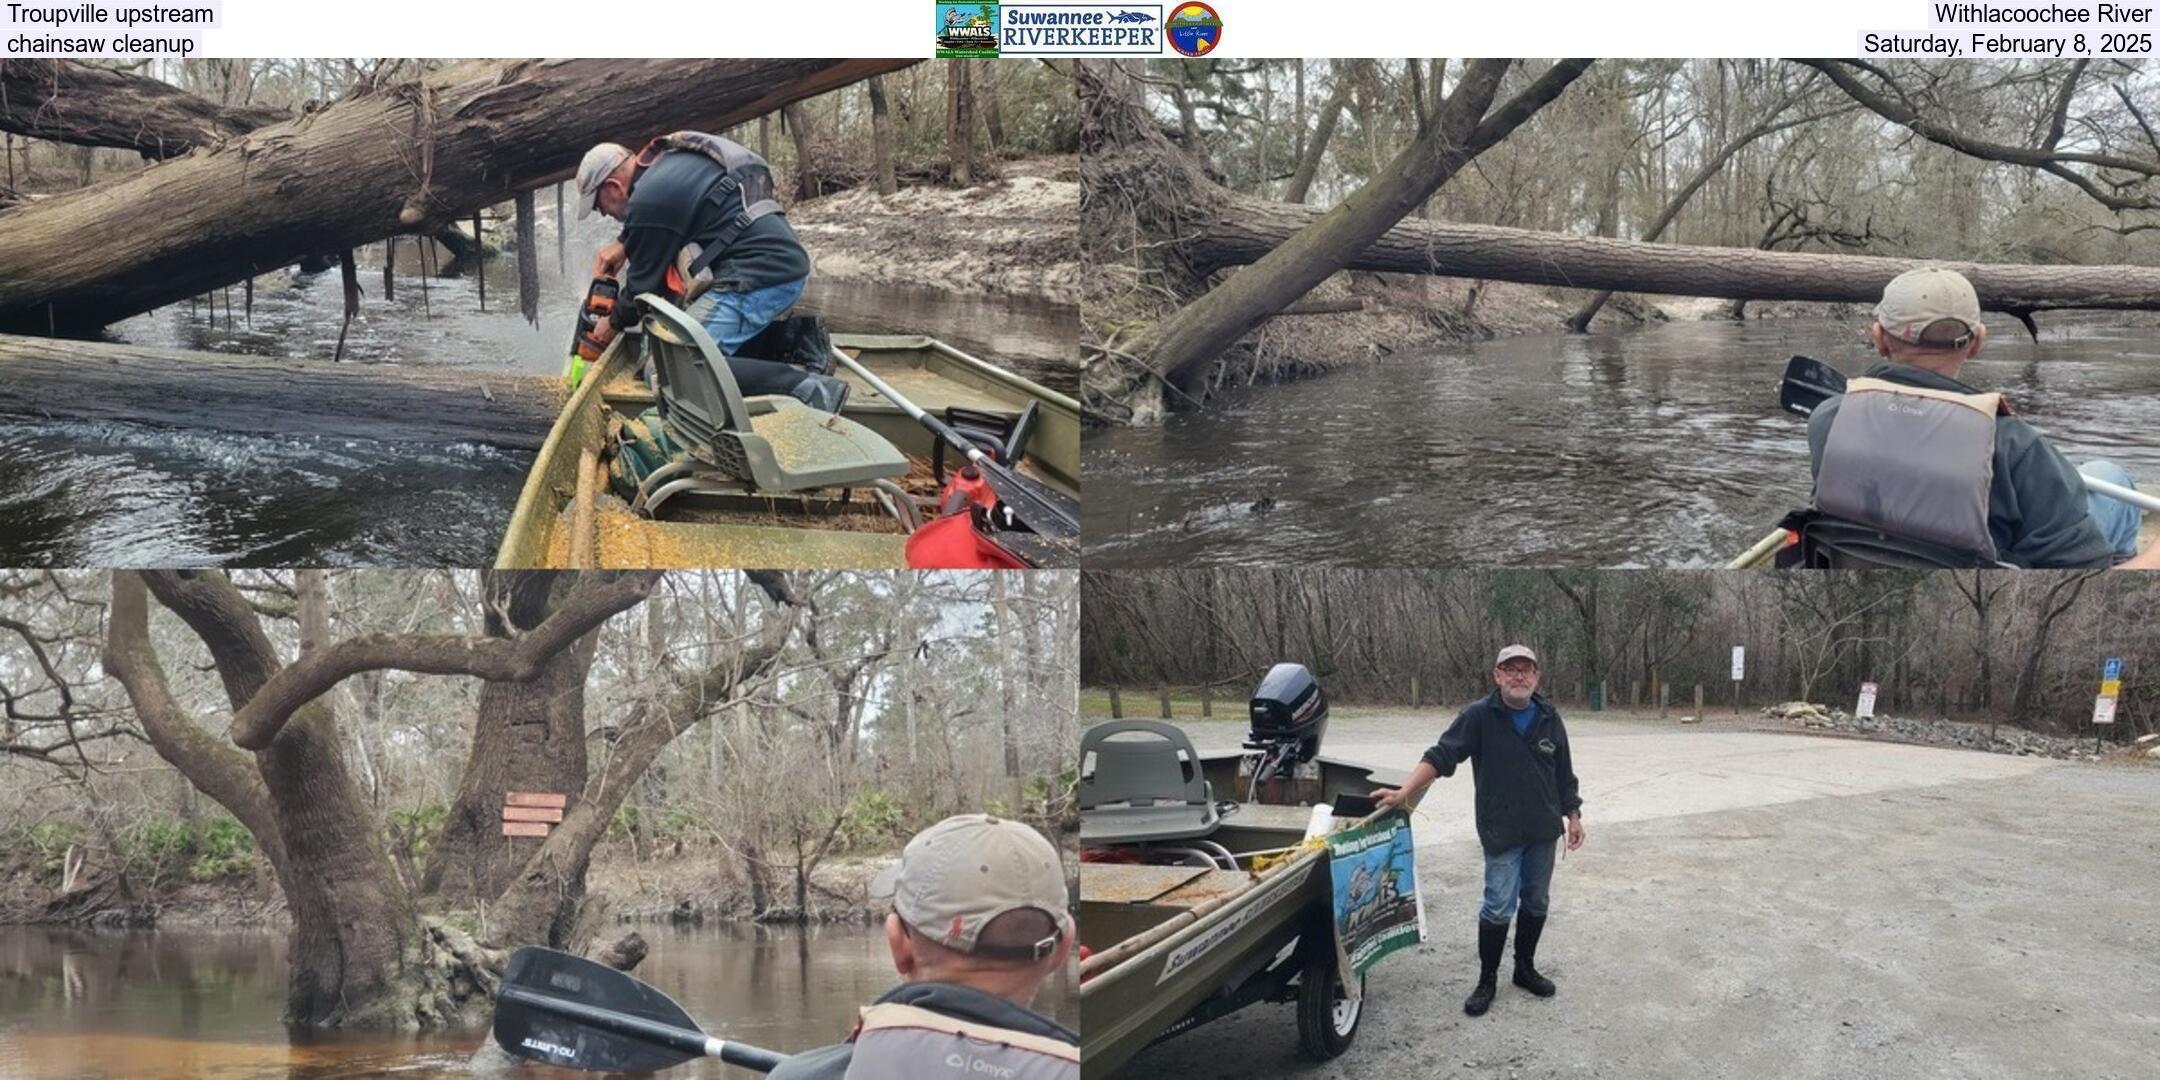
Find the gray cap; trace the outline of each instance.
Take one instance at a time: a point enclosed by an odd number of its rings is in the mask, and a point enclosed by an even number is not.
[[[1503,647],[1493,665],[1498,667],[1514,659],[1527,659],[1534,665],[1539,665],[1538,657],[1529,647],[1519,644],[1513,644]]]
[[[1927,267],[1904,272],[1888,283],[1876,311],[1877,322],[1890,336],[1910,344],[1922,344],[1922,335],[1933,325],[1944,320],[1954,320],[1966,328],[1954,342],[1942,343],[1951,347],[1962,347],[1982,323],[1982,316],[1976,292],[1969,280],[1956,271],[1939,267]]]
[[[971,953],[979,951],[978,938],[985,926],[1002,915],[1028,908],[1042,912],[1057,932],[1025,947],[1034,958],[1045,958],[1070,931],[1064,870],[1056,850],[1038,831],[1022,823],[978,813],[952,816],[918,833],[907,845],[899,862],[878,875],[869,892],[874,897],[891,897],[894,911],[914,930],[952,949]]]
[[[597,192],[602,184],[631,153],[628,148],[616,143],[604,142],[593,146],[583,158],[578,169],[576,180],[579,194],[578,215],[580,219],[588,218],[594,210]]]

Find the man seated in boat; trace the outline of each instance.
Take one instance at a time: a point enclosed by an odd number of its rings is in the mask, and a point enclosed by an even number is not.
[[[600,143],[587,152],[577,173],[580,218],[596,211],[622,222],[621,236],[596,253],[594,276],[620,274],[622,301],[593,335],[602,345],[642,317],[633,299],[645,293],[676,295],[708,288],[715,300],[703,323],[719,347],[744,395],[789,394],[825,412],[837,412],[845,399],[847,383],[797,365],[737,356],[744,344],[791,309],[803,292],[812,263],[775,197],[768,162],[741,144],[710,134],[685,130],[656,139],[635,154],[620,144]],[[680,284],[670,289],[671,269]]]
[[[794,1055],[770,1074],[773,1080],[891,1080],[950,1075],[998,1077],[1010,1080],[1078,1080],[1079,1036],[1029,1008],[1043,982],[1063,965],[1074,937],[1063,867],[1051,843],[1028,825],[981,814],[950,817],[917,834],[907,845],[899,863],[873,882],[872,894],[893,901],[884,927],[894,966],[905,982],[863,1010],[847,1042]]]
[[[1962,365],[1980,353],[1987,337],[1976,292],[1965,277],[1947,268],[1922,268],[1901,274],[1887,285],[1867,336],[1883,361],[1813,411],[1808,430],[1817,508],[1831,515],[2015,566],[2041,568],[2108,566],[2160,567],[2160,546],[2140,557],[2136,548],[2140,516],[2135,506],[2086,490],[2076,467],[1996,394],[1986,394],[1957,379]],[[2124,487],[2133,486],[2127,472],[2110,462],[2092,461],[2082,472]]]
[[[1495,692],[1465,708],[1422,758],[1401,787],[1374,790],[1371,795],[1382,808],[1408,806],[1422,789],[1466,761],[1473,762],[1475,821],[1484,856],[1484,892],[1478,916],[1479,980],[1463,1005],[1466,1015],[1485,1015],[1495,997],[1497,973],[1512,918],[1516,931],[1513,984],[1541,998],[1555,995],[1556,985],[1533,965],[1549,910],[1549,890],[1558,842],[1564,834],[1568,850],[1580,849],[1586,837],[1567,734],[1557,710],[1536,691],[1540,674],[1537,656],[1528,646],[1516,644],[1501,649],[1493,670]]]

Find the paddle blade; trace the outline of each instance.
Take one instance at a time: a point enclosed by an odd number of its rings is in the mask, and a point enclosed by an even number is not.
[[[985,459],[979,466],[993,493],[1018,521],[1047,541],[1056,544],[1074,546],[1076,555],[1080,529],[1077,502],[1039,482],[1014,472],[1000,463]]]
[[[1826,364],[1808,357],[1795,355],[1790,359],[1781,384],[1780,405],[1785,411],[1804,417],[1809,416],[1824,401],[1845,391],[1847,380],[1843,374]]]
[[[663,993],[626,974],[589,960],[551,949],[528,947],[515,953],[508,964],[498,997],[492,1033],[500,1046],[515,1056],[546,1064],[588,1070],[638,1073],[662,1070],[703,1055],[706,1036],[686,1012]]]

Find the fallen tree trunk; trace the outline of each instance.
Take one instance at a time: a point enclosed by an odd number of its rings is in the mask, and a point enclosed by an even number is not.
[[[1919,265],[1945,265],[1972,279],[1985,309],[2019,314],[2066,309],[2160,310],[2160,267],[1993,264],[1663,244],[1487,226],[1405,220],[1351,258],[1342,269],[1490,279],[1537,285],[1735,299],[1874,303],[1891,277]],[[1186,238],[1184,253],[1197,267],[1217,269],[1256,261],[1323,216],[1322,210],[1232,195],[1206,225]]]
[[[717,130],[799,100],[915,61],[783,59],[645,60],[503,61],[466,65],[332,104],[308,115],[86,190],[0,211],[0,329],[81,331],[101,326],[322,251],[343,250],[399,233],[429,233],[526,190],[570,176],[585,149],[604,139],[633,144],[675,128],[700,127]]]
[[[152,161],[169,157],[292,118],[288,110],[263,106],[225,107],[159,80],[70,60],[0,60],[0,130],[67,144],[135,149]]]
[[[381,364],[338,364],[0,335],[0,415],[87,420],[115,420],[263,434],[287,434],[435,443],[469,442],[527,451],[539,448],[560,408],[560,386],[552,379],[523,374]]]

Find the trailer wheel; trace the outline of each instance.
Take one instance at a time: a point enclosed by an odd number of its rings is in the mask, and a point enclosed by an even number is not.
[[[1329,1060],[1345,1052],[1353,1040],[1362,1016],[1364,977],[1359,975],[1359,998],[1347,998],[1338,984],[1335,950],[1330,947],[1312,950],[1301,973],[1298,995],[1298,1023],[1301,1046],[1309,1056],[1319,1060]]]

